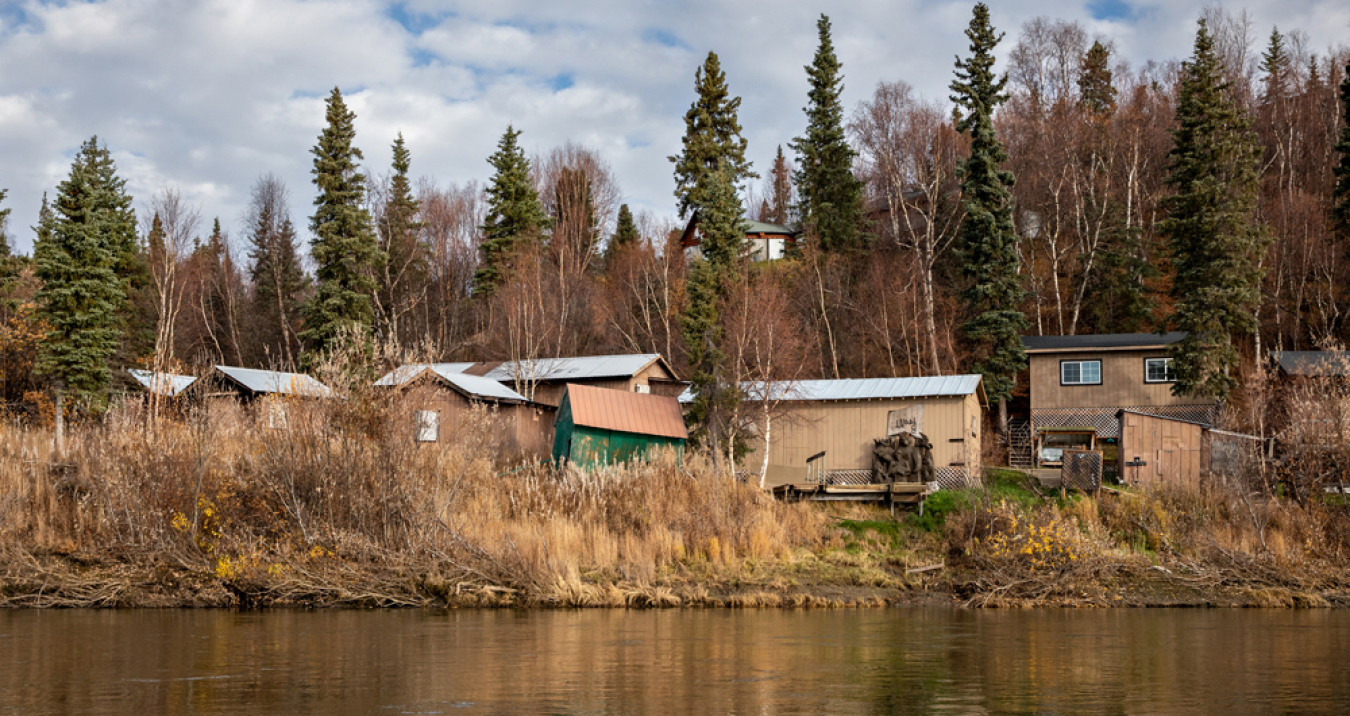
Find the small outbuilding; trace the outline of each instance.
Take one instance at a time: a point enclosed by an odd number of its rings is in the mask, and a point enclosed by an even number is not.
[[[1138,486],[1156,486],[1166,484],[1198,485],[1205,466],[1202,456],[1205,433],[1210,425],[1180,419],[1121,409],[1117,414],[1119,430],[1118,465],[1120,479],[1127,484]]]
[[[272,395],[303,398],[333,398],[337,394],[321,382],[309,375],[294,373],[216,365],[215,370],[216,384],[208,397],[232,395],[247,402]]]
[[[148,393],[156,394],[162,397],[177,397],[186,391],[197,381],[197,377],[165,373],[157,373],[152,371],[136,369],[127,369],[135,384]]]
[[[465,374],[457,370],[462,364],[419,364],[402,366],[381,378],[375,385],[383,387],[403,390],[401,401],[413,422],[414,437],[419,443],[430,444],[451,440],[465,425],[476,406],[489,408],[491,417],[501,420],[503,431],[500,435],[507,451],[527,458],[546,458],[552,447],[554,407],[530,402],[523,396],[498,382],[484,377]]]
[[[769,431],[769,454],[766,486],[805,482],[814,477],[833,484],[848,483],[863,484],[873,482],[873,454],[878,441],[906,434],[925,435],[931,443],[936,481],[950,487],[965,485],[980,474],[982,418],[988,403],[979,374],[932,377],[809,380],[787,383],[743,384],[751,415],[757,411],[756,396],[770,396],[776,403]],[[747,469],[757,472],[764,463],[764,444],[762,439],[741,463]],[[688,392],[681,400],[692,400]]]
[[[567,383],[563,391],[554,427],[553,458],[557,464],[568,463],[584,467],[628,462],[645,458],[653,452],[664,449],[672,449],[678,454],[682,454],[688,433],[678,401],[675,397],[608,389]]]

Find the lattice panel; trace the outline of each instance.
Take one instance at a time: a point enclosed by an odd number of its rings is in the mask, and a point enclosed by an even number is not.
[[[1028,420],[1015,419],[1009,421],[1009,466],[1016,468],[1029,468],[1033,466],[1033,453],[1031,424]]]
[[[862,485],[869,484],[873,482],[871,469],[836,469],[826,471],[826,484],[841,485]]]
[[[1040,409],[1032,411],[1033,429],[1052,427],[1095,427],[1099,438],[1119,438],[1119,423],[1116,413],[1122,409],[1140,413],[1212,425],[1214,418],[1214,406],[1196,405],[1178,405],[1176,406],[1161,406],[1104,408]]]
[[[1095,492],[1101,485],[1104,461],[1102,451],[1070,450],[1065,450],[1063,454],[1063,463],[1061,471],[1062,485],[1067,488],[1090,492]]]
[[[970,471],[964,467],[947,467],[935,467],[935,479],[943,489],[962,489],[977,486],[979,481],[971,475]]]

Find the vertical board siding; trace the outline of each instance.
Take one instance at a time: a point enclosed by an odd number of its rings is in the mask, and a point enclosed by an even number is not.
[[[776,416],[773,421],[769,464],[776,466],[803,467],[807,458],[823,450],[826,454],[824,470],[871,469],[873,440],[886,437],[887,416],[890,411],[919,404],[924,405],[924,432],[934,444],[934,463],[939,468],[962,462],[971,468],[978,468],[980,435],[970,436],[970,418],[981,420],[982,414],[977,395],[937,398],[799,402],[791,405],[787,415]],[[741,464],[756,470],[763,462],[763,445],[761,441]]]
[[[1128,483],[1140,486],[1153,486],[1165,484],[1185,484],[1198,485],[1203,468],[1202,457],[1203,427],[1197,424],[1134,413],[1121,413],[1121,440],[1119,448],[1118,463],[1121,478]],[[1143,467],[1126,467],[1126,463],[1137,459],[1147,462]]]

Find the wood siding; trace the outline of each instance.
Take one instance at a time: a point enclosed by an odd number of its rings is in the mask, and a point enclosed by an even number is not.
[[[871,469],[873,440],[886,437],[888,415],[891,411],[920,404],[924,406],[924,432],[934,445],[934,463],[936,467],[963,466],[973,470],[978,469],[981,451],[982,410],[977,395],[960,397],[797,402],[792,404],[786,414],[774,417],[770,438],[770,467],[805,469],[807,458],[822,451],[826,452],[823,470]],[[761,439],[741,464],[743,469],[757,473],[763,462],[763,443]]]
[[[1110,408],[1213,404],[1213,399],[1177,396],[1171,394],[1172,383],[1145,383],[1145,359],[1167,357],[1166,350],[1138,351],[1098,351],[1034,354],[1030,355],[1030,397],[1032,410],[1078,408]],[[1101,383],[1097,385],[1060,385],[1060,365],[1062,361],[1101,360]]]
[[[524,404],[501,404],[483,403],[494,420],[500,421],[502,448],[506,455],[531,459],[546,458],[552,450],[554,411],[547,407]],[[429,410],[439,412],[439,436],[436,444],[453,443],[475,403],[452,389],[433,383],[427,383],[407,389],[402,399],[402,411],[408,418],[411,434],[417,411]]]
[[[1201,425],[1154,416],[1126,412],[1121,415],[1121,435],[1118,453],[1119,476],[1128,484],[1146,487],[1168,484],[1185,484],[1198,485],[1204,467],[1202,453],[1204,429]],[[1140,460],[1148,464],[1140,467],[1127,467],[1125,463]]]

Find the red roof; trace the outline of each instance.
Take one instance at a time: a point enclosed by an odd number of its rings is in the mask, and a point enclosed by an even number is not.
[[[570,405],[573,424],[622,432],[686,439],[688,435],[678,400],[673,397],[637,393],[568,383],[566,387],[567,398]]]

